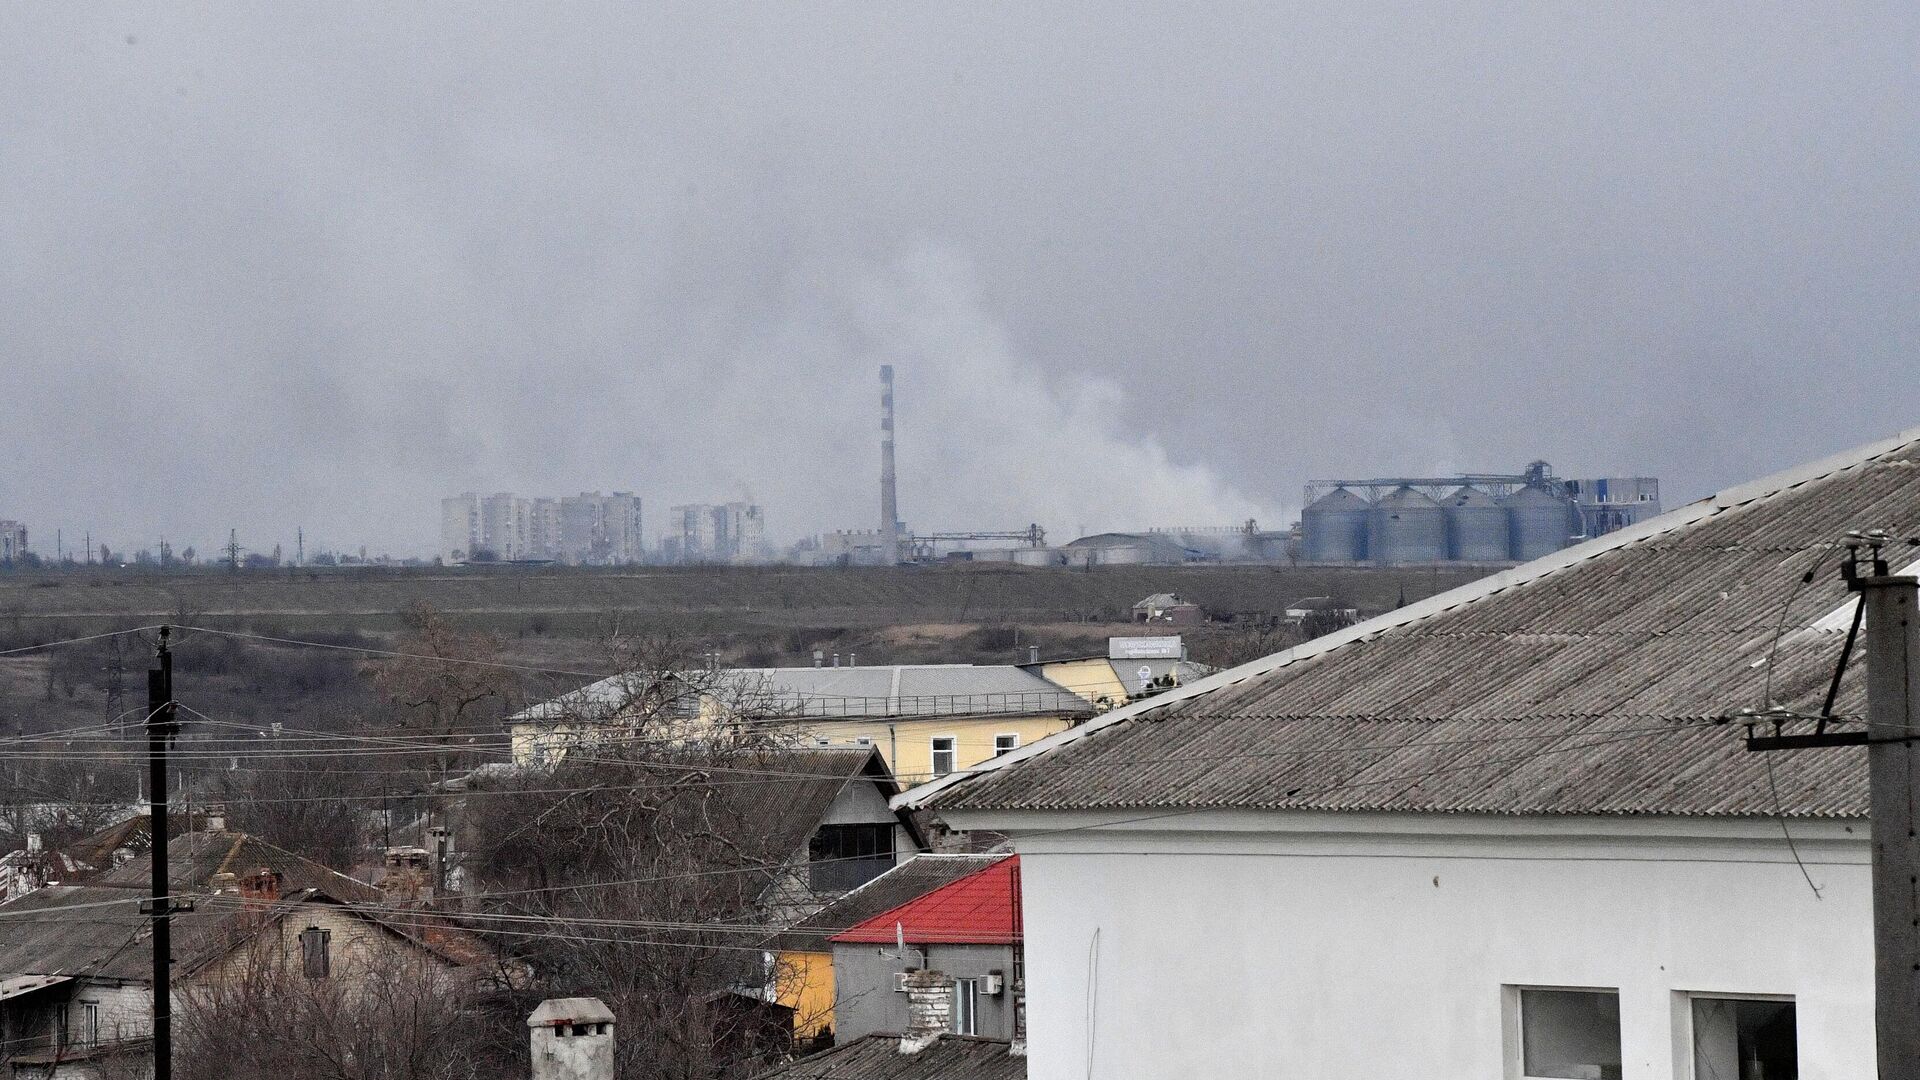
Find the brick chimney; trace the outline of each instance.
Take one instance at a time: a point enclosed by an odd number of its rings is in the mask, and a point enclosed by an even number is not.
[[[379,886],[389,904],[415,903],[429,898],[431,894],[430,883],[431,875],[430,856],[426,849],[417,847],[392,847],[387,849],[385,856],[385,870]]]
[[[238,884],[246,924],[255,925],[263,919],[267,910],[279,900],[281,895],[282,874],[265,866],[239,877]]]
[[[269,904],[275,903],[280,899],[283,876],[278,872],[264,866],[241,878],[239,884],[241,898],[248,903]]]
[[[943,1035],[951,1032],[954,991],[954,979],[938,971],[922,969],[906,973],[904,984],[908,1009],[908,1022],[899,1042],[899,1053],[914,1054],[932,1045]]]

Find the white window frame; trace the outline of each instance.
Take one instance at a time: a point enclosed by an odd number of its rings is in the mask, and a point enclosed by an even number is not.
[[[1699,1000],[1771,1002],[1794,1004],[1796,1021],[1795,1042],[1799,1045],[1798,1005],[1796,996],[1791,994],[1777,994],[1696,990],[1692,991],[1675,991],[1673,995],[1674,1071],[1675,1080],[1712,1080],[1698,1076],[1696,1065],[1694,1015],[1694,1003]]]
[[[1532,1076],[1524,1071],[1525,1053],[1522,1011],[1522,991],[1561,991],[1566,992],[1612,994],[1618,1000],[1622,999],[1621,988],[1616,986],[1558,984],[1545,983],[1522,983],[1502,985],[1502,1011],[1503,1075],[1506,1080],[1552,1080]],[[1623,1017],[1621,1038],[1624,1054],[1625,1034]]]
[[[948,775],[958,770],[958,758],[957,754],[958,736],[949,734],[930,737],[930,774],[936,778]],[[943,752],[947,757],[948,767],[944,772],[940,767],[940,756]],[[944,742],[948,745],[943,751],[940,744]]]
[[[80,1046],[98,1046],[101,1041],[101,1008],[99,1002],[83,1000],[79,1003],[80,1009]]]
[[[954,990],[954,1006],[952,1016],[953,1034],[977,1037],[979,1025],[980,980],[976,978],[955,979]]]
[[[994,756],[1000,756],[1018,749],[1021,745],[1019,732],[999,733],[994,736]],[[1004,740],[1012,740],[1009,744],[1002,745]]]

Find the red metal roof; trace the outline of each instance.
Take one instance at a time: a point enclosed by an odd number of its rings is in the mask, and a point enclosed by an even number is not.
[[[908,943],[931,944],[1013,944],[1021,941],[1022,931],[1020,904],[1018,859],[1016,855],[872,917],[830,938],[835,943],[895,943],[897,925]]]

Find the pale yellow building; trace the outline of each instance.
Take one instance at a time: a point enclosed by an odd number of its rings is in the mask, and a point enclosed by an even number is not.
[[[1092,696],[1017,665],[874,665],[866,666],[730,669],[714,672],[631,674],[604,680],[519,713],[509,720],[514,763],[528,768],[555,765],[572,747],[640,740],[698,739],[722,730],[732,735],[764,734],[805,747],[870,747],[878,750],[895,777],[907,786],[977,764],[1072,726],[1096,712]],[[1110,666],[1104,691],[1119,692]]]

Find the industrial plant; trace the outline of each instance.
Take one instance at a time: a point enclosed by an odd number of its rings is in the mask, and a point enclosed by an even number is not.
[[[1465,474],[1447,477],[1412,477],[1319,481],[1306,485],[1296,555],[1301,563],[1403,565],[1452,562],[1491,564],[1527,561],[1660,514],[1658,479],[1647,477],[1559,479],[1545,461],[1534,461],[1521,474]]]

